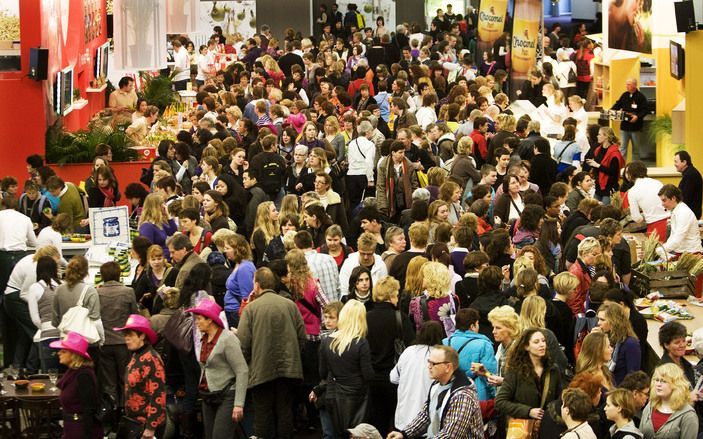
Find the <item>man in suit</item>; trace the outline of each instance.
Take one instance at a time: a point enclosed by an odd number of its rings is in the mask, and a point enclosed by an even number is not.
[[[693,166],[690,155],[687,151],[680,151],[675,154],[674,161],[674,165],[677,171],[681,173],[682,177],[678,186],[683,195],[683,201],[693,212],[697,219],[701,217],[701,207],[703,199],[703,179],[699,171]]]

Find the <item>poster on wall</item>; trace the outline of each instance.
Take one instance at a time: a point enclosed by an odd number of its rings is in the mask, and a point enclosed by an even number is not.
[[[395,8],[396,4],[394,0],[352,0],[350,1],[337,1],[338,9],[342,16],[346,13],[348,4],[352,3],[357,5],[357,9],[364,17],[367,27],[374,29],[376,28],[376,19],[380,16],[384,18],[385,24],[385,28],[391,32],[395,32],[396,20]]]
[[[127,206],[118,206],[120,207],[102,208],[93,208],[89,209],[89,223],[91,236],[95,245],[103,245],[118,242],[126,244],[130,244],[129,218],[129,214]]]
[[[543,16],[543,8],[541,0],[515,0],[510,55],[511,63],[510,61],[511,93],[511,98],[515,98],[515,92],[521,88],[523,84],[529,77],[529,72],[536,66],[537,56],[538,54],[537,49],[540,38]]]
[[[217,1],[201,0],[200,5],[199,30],[208,36],[212,35],[214,26],[220,26],[223,30],[223,34],[227,37],[233,36],[238,33],[242,38],[246,39],[255,35],[257,31],[256,10],[256,4],[255,0],[224,1]]]
[[[501,36],[505,30],[505,21],[508,5],[508,0],[482,0],[478,15],[478,35],[476,55],[476,63],[482,62],[484,53],[492,53],[493,43]]]
[[[101,2],[98,0],[84,0],[83,6],[84,24],[84,36],[85,44],[100,36],[102,28]]]
[[[653,0],[610,0],[608,7],[608,48],[624,50],[643,53],[652,53],[652,4]]]

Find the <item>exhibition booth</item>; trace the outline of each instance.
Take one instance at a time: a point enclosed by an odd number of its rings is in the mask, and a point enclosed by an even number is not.
[[[139,71],[153,71],[166,67],[170,52],[165,34],[187,33],[197,46],[206,41],[213,27],[219,24],[227,35],[238,32],[245,38],[253,35],[264,20],[278,36],[287,24],[314,33],[315,7],[327,2],[294,0],[274,10],[269,0],[221,1],[118,0],[114,1],[100,0],[13,0],[5,3],[1,17],[9,30],[0,36],[0,95],[10,98],[0,111],[0,154],[13,159],[0,161],[0,175],[16,175],[21,181],[26,173],[23,158],[33,153],[58,159],[57,173],[68,180],[81,181],[90,172],[87,163],[72,163],[81,156],[71,153],[48,154],[53,139],[46,130],[58,123],[67,134],[86,129],[90,120],[104,108],[111,86],[124,71],[138,79]],[[609,109],[625,89],[626,78],[635,77],[653,107],[646,124],[659,134],[643,150],[642,156],[653,169],[653,175],[675,182],[678,176],[673,169],[673,153],[684,145],[692,146],[703,128],[697,123],[697,110],[689,96],[695,96],[702,83],[695,78],[701,71],[699,57],[685,57],[684,53],[695,53],[701,43],[700,31],[678,32],[674,0],[634,2],[626,1],[619,6],[606,0],[602,3],[603,33],[589,36],[602,44],[602,50],[593,65],[595,110]],[[552,10],[541,0],[484,0],[480,2],[451,0],[457,10],[472,3],[486,13],[490,10],[501,30],[478,26],[478,51],[502,35],[504,12],[511,14],[513,26],[511,75],[514,83],[522,81],[542,53],[536,42],[546,17],[557,16],[570,8],[571,2],[561,4],[558,10]],[[409,15],[395,1],[375,0],[358,4],[369,25],[373,24],[377,15],[386,16],[389,29]],[[119,181],[136,181],[147,163],[131,162],[113,164]],[[427,19],[442,2],[424,1],[419,11]],[[302,23],[293,23],[291,8],[301,10],[310,12]],[[703,153],[691,147],[694,164],[703,158]],[[624,10],[631,2],[642,5],[635,12]],[[617,130],[619,121],[607,121]],[[108,21],[115,32],[108,35]],[[348,2],[337,2],[343,10]]]

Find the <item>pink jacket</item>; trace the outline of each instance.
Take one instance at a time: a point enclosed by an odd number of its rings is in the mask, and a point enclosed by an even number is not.
[[[308,335],[319,336],[321,327],[321,322],[322,308],[317,298],[318,296],[318,284],[315,279],[310,279],[307,284],[302,299],[295,302],[303,319],[307,336]],[[306,303],[303,304],[303,299]]]

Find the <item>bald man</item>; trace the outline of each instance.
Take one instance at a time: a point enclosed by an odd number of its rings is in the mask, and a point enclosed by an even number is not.
[[[644,94],[639,91],[637,79],[633,78],[626,79],[626,90],[611,109],[614,110],[621,110],[625,112],[625,117],[621,124],[621,141],[619,148],[622,155],[627,160],[628,143],[632,143],[632,160],[639,159],[640,155],[639,149],[642,144],[642,137],[643,119],[649,112],[648,102]]]

